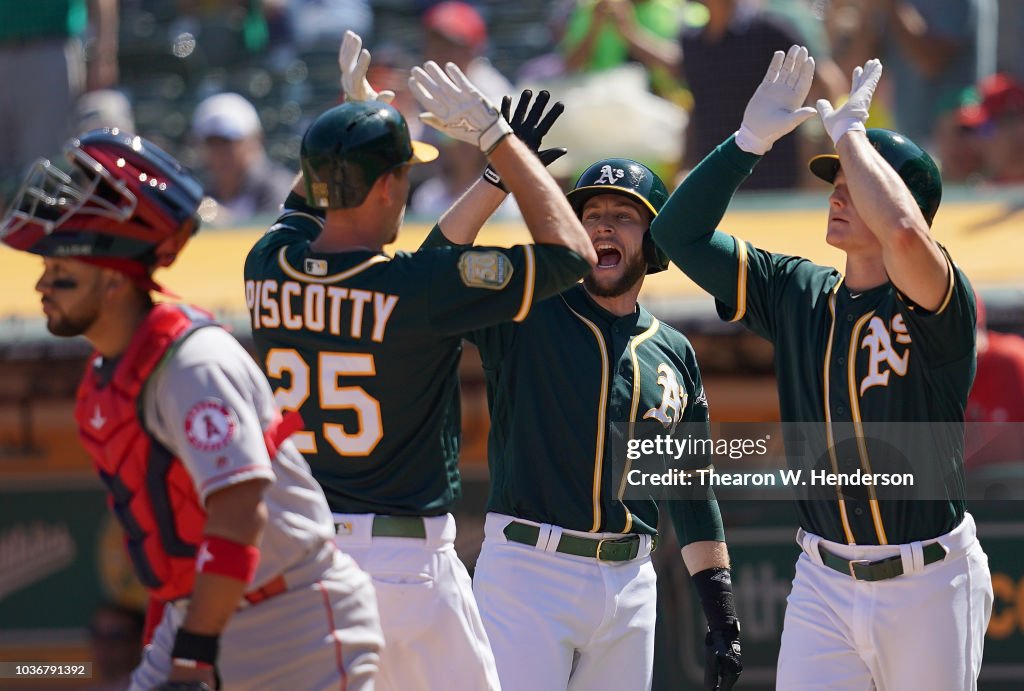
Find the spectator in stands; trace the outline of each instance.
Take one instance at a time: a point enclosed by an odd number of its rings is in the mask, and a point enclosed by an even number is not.
[[[257,54],[267,47],[269,32],[268,22],[263,9],[264,0],[174,0],[177,18],[169,27],[171,37],[179,37],[190,33],[195,42],[193,59],[207,68],[223,68],[240,64],[250,55]]]
[[[568,70],[562,45],[571,14],[576,5],[577,0],[555,0],[549,5],[543,25],[535,25],[534,30],[544,32],[538,35],[537,44],[545,47],[545,51],[526,60],[519,65],[514,80],[515,84],[525,84],[550,81],[565,76]]]
[[[984,175],[987,182],[999,184],[1018,184],[1024,182],[1024,87],[1007,74],[1000,73],[982,80],[979,86],[981,100],[977,107],[965,109],[964,120],[979,129],[984,163]]]
[[[132,670],[140,663],[143,647],[143,636],[144,616],[142,612],[116,602],[102,602],[94,612],[88,629],[90,659],[93,663],[93,673],[92,684],[87,687],[88,691],[122,691],[129,688]]]
[[[978,0],[858,0],[854,2],[831,3],[829,11],[857,15],[845,24],[851,29],[847,41],[833,40],[833,54],[840,64],[857,65],[872,57],[882,58],[888,78],[895,85],[891,92],[896,129],[916,142],[929,142],[942,104],[976,82],[978,47],[975,39],[978,17]]]
[[[1006,71],[1019,81],[1024,81],[1024,42],[1020,38],[1024,33],[1024,4],[1017,0],[998,0],[997,5],[998,24],[997,35],[997,61],[1000,71]]]
[[[422,16],[422,26],[425,32],[424,49],[424,58],[442,65],[449,61],[455,63],[492,103],[500,103],[503,97],[513,93],[512,84],[482,55],[488,39],[486,23],[478,11],[467,3],[455,1],[445,1],[430,7]]]
[[[649,67],[652,92],[686,106],[692,104],[689,95],[681,87],[672,70],[666,69],[661,58],[650,55],[661,43],[674,41],[682,28],[686,4],[684,0],[577,0],[569,16],[562,42],[566,71],[571,72],[597,72],[616,67],[632,59],[643,63]]]
[[[268,19],[273,16],[287,23],[294,42],[300,50],[313,50],[317,48],[335,48],[341,41],[346,30],[351,30],[360,35],[371,35],[373,27],[373,13],[368,0],[263,0],[263,10]]]
[[[980,181],[983,173],[983,141],[980,130],[983,123],[979,115],[980,108],[978,91],[972,86],[961,92],[959,96],[944,103],[940,106],[932,137],[935,152],[939,162],[944,183],[975,183]]]
[[[966,418],[969,423],[1024,423],[1024,338],[1015,334],[993,332],[987,329],[985,305],[977,295],[977,368],[974,383],[968,399]],[[965,457],[965,469],[969,471],[999,463],[1024,463],[1024,424],[969,424]]]
[[[24,171],[35,159],[56,153],[71,133],[74,100],[82,91],[115,86],[118,80],[117,48],[118,14],[117,0],[50,0],[45,3],[0,2],[0,81],[4,86],[0,93],[0,198],[21,178]],[[90,24],[93,38],[86,54],[83,42]]]
[[[217,212],[213,220],[218,223],[239,223],[258,215],[276,212],[288,194],[294,181],[294,174],[269,160],[263,144],[263,132],[259,117],[253,105],[243,97],[235,93],[221,93],[209,97],[199,104],[193,118],[192,132],[198,144],[202,170],[207,175],[206,191],[218,204]]]
[[[781,17],[760,11],[756,3],[749,0],[702,0],[708,11],[708,21],[703,26],[684,29],[680,42],[663,55],[684,79],[693,93],[694,103],[684,153],[683,169],[690,169],[731,134],[752,93],[763,78],[765,61],[777,50],[786,51],[791,45],[804,43],[796,30]],[[799,186],[804,179],[808,149],[799,137],[786,137],[776,143],[744,184],[746,190],[790,189]],[[834,101],[846,94],[847,80],[827,56],[816,56],[816,80],[809,99],[812,104],[817,97],[826,97]]]
[[[763,78],[765,58],[777,50],[787,50],[791,45],[803,43],[793,27],[777,18],[759,12],[751,3],[740,0],[705,0],[710,19],[704,26],[685,30],[681,40],[681,63],[682,73],[693,94],[695,102],[685,148],[684,169],[692,168],[735,130],[735,119],[742,114],[750,95]],[[803,166],[796,137],[784,137],[774,145],[744,185],[747,190],[784,189],[797,187]]]
[[[116,128],[129,132],[136,133],[133,111],[131,104],[123,92],[113,89],[101,89],[90,91],[80,96],[76,103],[77,126],[73,129],[77,132],[84,132],[105,127]]]

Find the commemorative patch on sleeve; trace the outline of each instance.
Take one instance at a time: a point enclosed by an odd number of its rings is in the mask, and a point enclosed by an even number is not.
[[[232,440],[238,427],[237,419],[233,411],[218,399],[209,398],[201,401],[192,406],[185,418],[185,435],[190,445],[197,450],[204,452],[213,452],[225,448]]]
[[[471,251],[462,252],[458,265],[462,282],[469,287],[501,290],[508,284],[512,276],[514,268],[509,258],[502,252],[496,250],[484,251]]]

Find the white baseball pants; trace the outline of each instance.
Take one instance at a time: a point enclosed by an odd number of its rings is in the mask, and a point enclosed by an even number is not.
[[[334,514],[335,522],[346,526],[336,537],[335,544],[354,559],[371,576],[376,594],[385,641],[376,682],[377,691],[487,691],[500,689],[493,655],[474,599],[469,574],[454,549],[456,526],[452,515],[424,518],[427,539],[396,537],[372,537],[373,514]]]
[[[823,540],[818,536],[801,532],[803,553],[798,557],[792,591],[788,598],[775,687],[781,691],[854,691],[924,689],[931,691],[975,691],[981,666],[984,637],[992,610],[993,596],[988,560],[977,539],[974,520],[968,513],[959,526],[949,533],[923,543],[882,546],[851,546]],[[819,546],[846,560],[863,559],[873,560],[902,555],[904,575],[876,582],[857,581],[822,564]],[[920,547],[936,540],[948,550],[944,560],[924,566]]]
[[[506,540],[503,530],[513,517],[489,512],[485,524],[485,538],[474,576],[474,589],[505,691],[592,691],[596,689],[616,689],[642,691],[651,687],[656,610],[656,574],[650,558],[649,538],[635,560],[621,562],[607,562],[555,552],[561,532],[592,538],[622,538],[620,534],[583,533],[516,519],[541,528],[537,548]]]
[[[252,691],[267,689],[373,691],[379,652],[383,643],[370,577],[357,567],[354,561],[327,542],[319,555],[311,555],[310,562],[292,567],[284,575],[288,590],[255,605],[243,605],[232,617],[221,636],[217,667],[225,690]],[[171,668],[170,656],[176,633],[187,612],[188,600],[180,600],[168,605],[140,664],[133,673],[130,691],[148,691],[166,680]]]

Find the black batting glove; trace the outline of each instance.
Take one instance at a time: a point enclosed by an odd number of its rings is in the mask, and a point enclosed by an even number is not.
[[[726,691],[733,688],[742,670],[741,649],[739,639],[740,625],[736,613],[730,568],[717,566],[703,570],[692,575],[691,579],[699,597],[708,623],[708,632],[705,638],[705,674],[704,691]]]
[[[734,620],[728,628],[720,628],[710,629],[706,635],[705,642],[705,670],[704,687],[705,691],[727,691],[733,688],[742,671],[741,646],[739,639],[740,625],[738,620]]]
[[[532,90],[526,89],[521,92],[514,116],[510,114],[511,108],[511,96],[503,96],[500,111],[502,116],[510,125],[515,135],[537,154],[542,163],[546,166],[567,154],[567,149],[559,147],[540,150],[541,141],[564,110],[564,105],[560,102],[555,102],[545,115],[544,110],[550,99],[550,93],[545,90],[540,91],[534,101]],[[499,175],[489,163],[484,172],[483,179],[502,190],[508,192]]]
[[[550,99],[550,93],[545,90],[539,92],[531,108],[530,103],[533,94],[531,90],[525,89],[521,94],[514,116],[510,117],[511,97],[507,96],[503,97],[501,108],[502,115],[508,121],[516,135],[534,152],[538,152],[543,138],[564,111],[564,105],[560,102],[555,102],[551,107],[546,115],[542,118],[543,112]]]

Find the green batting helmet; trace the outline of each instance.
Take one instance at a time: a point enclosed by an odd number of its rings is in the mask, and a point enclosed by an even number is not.
[[[308,203],[315,207],[332,209],[357,207],[362,204],[370,189],[379,177],[402,164],[428,162],[437,158],[438,152],[434,146],[411,140],[406,120],[394,107],[380,101],[354,101],[335,106],[318,116],[303,135],[300,156]]]
[[[942,184],[939,169],[929,154],[905,136],[890,130],[878,128],[870,128],[866,131],[869,142],[893,168],[904,182],[920,208],[927,223],[931,225],[940,203],[942,192]],[[817,177],[832,183],[840,167],[838,156],[832,154],[816,156],[809,161],[808,166]]]
[[[611,158],[595,162],[583,172],[567,197],[577,216],[581,216],[584,204],[590,198],[598,194],[615,193],[630,197],[643,204],[655,218],[668,198],[667,188],[658,176],[645,165],[631,159]],[[670,259],[654,242],[648,229],[643,238],[643,251],[648,267],[647,274],[657,273],[668,268]]]

